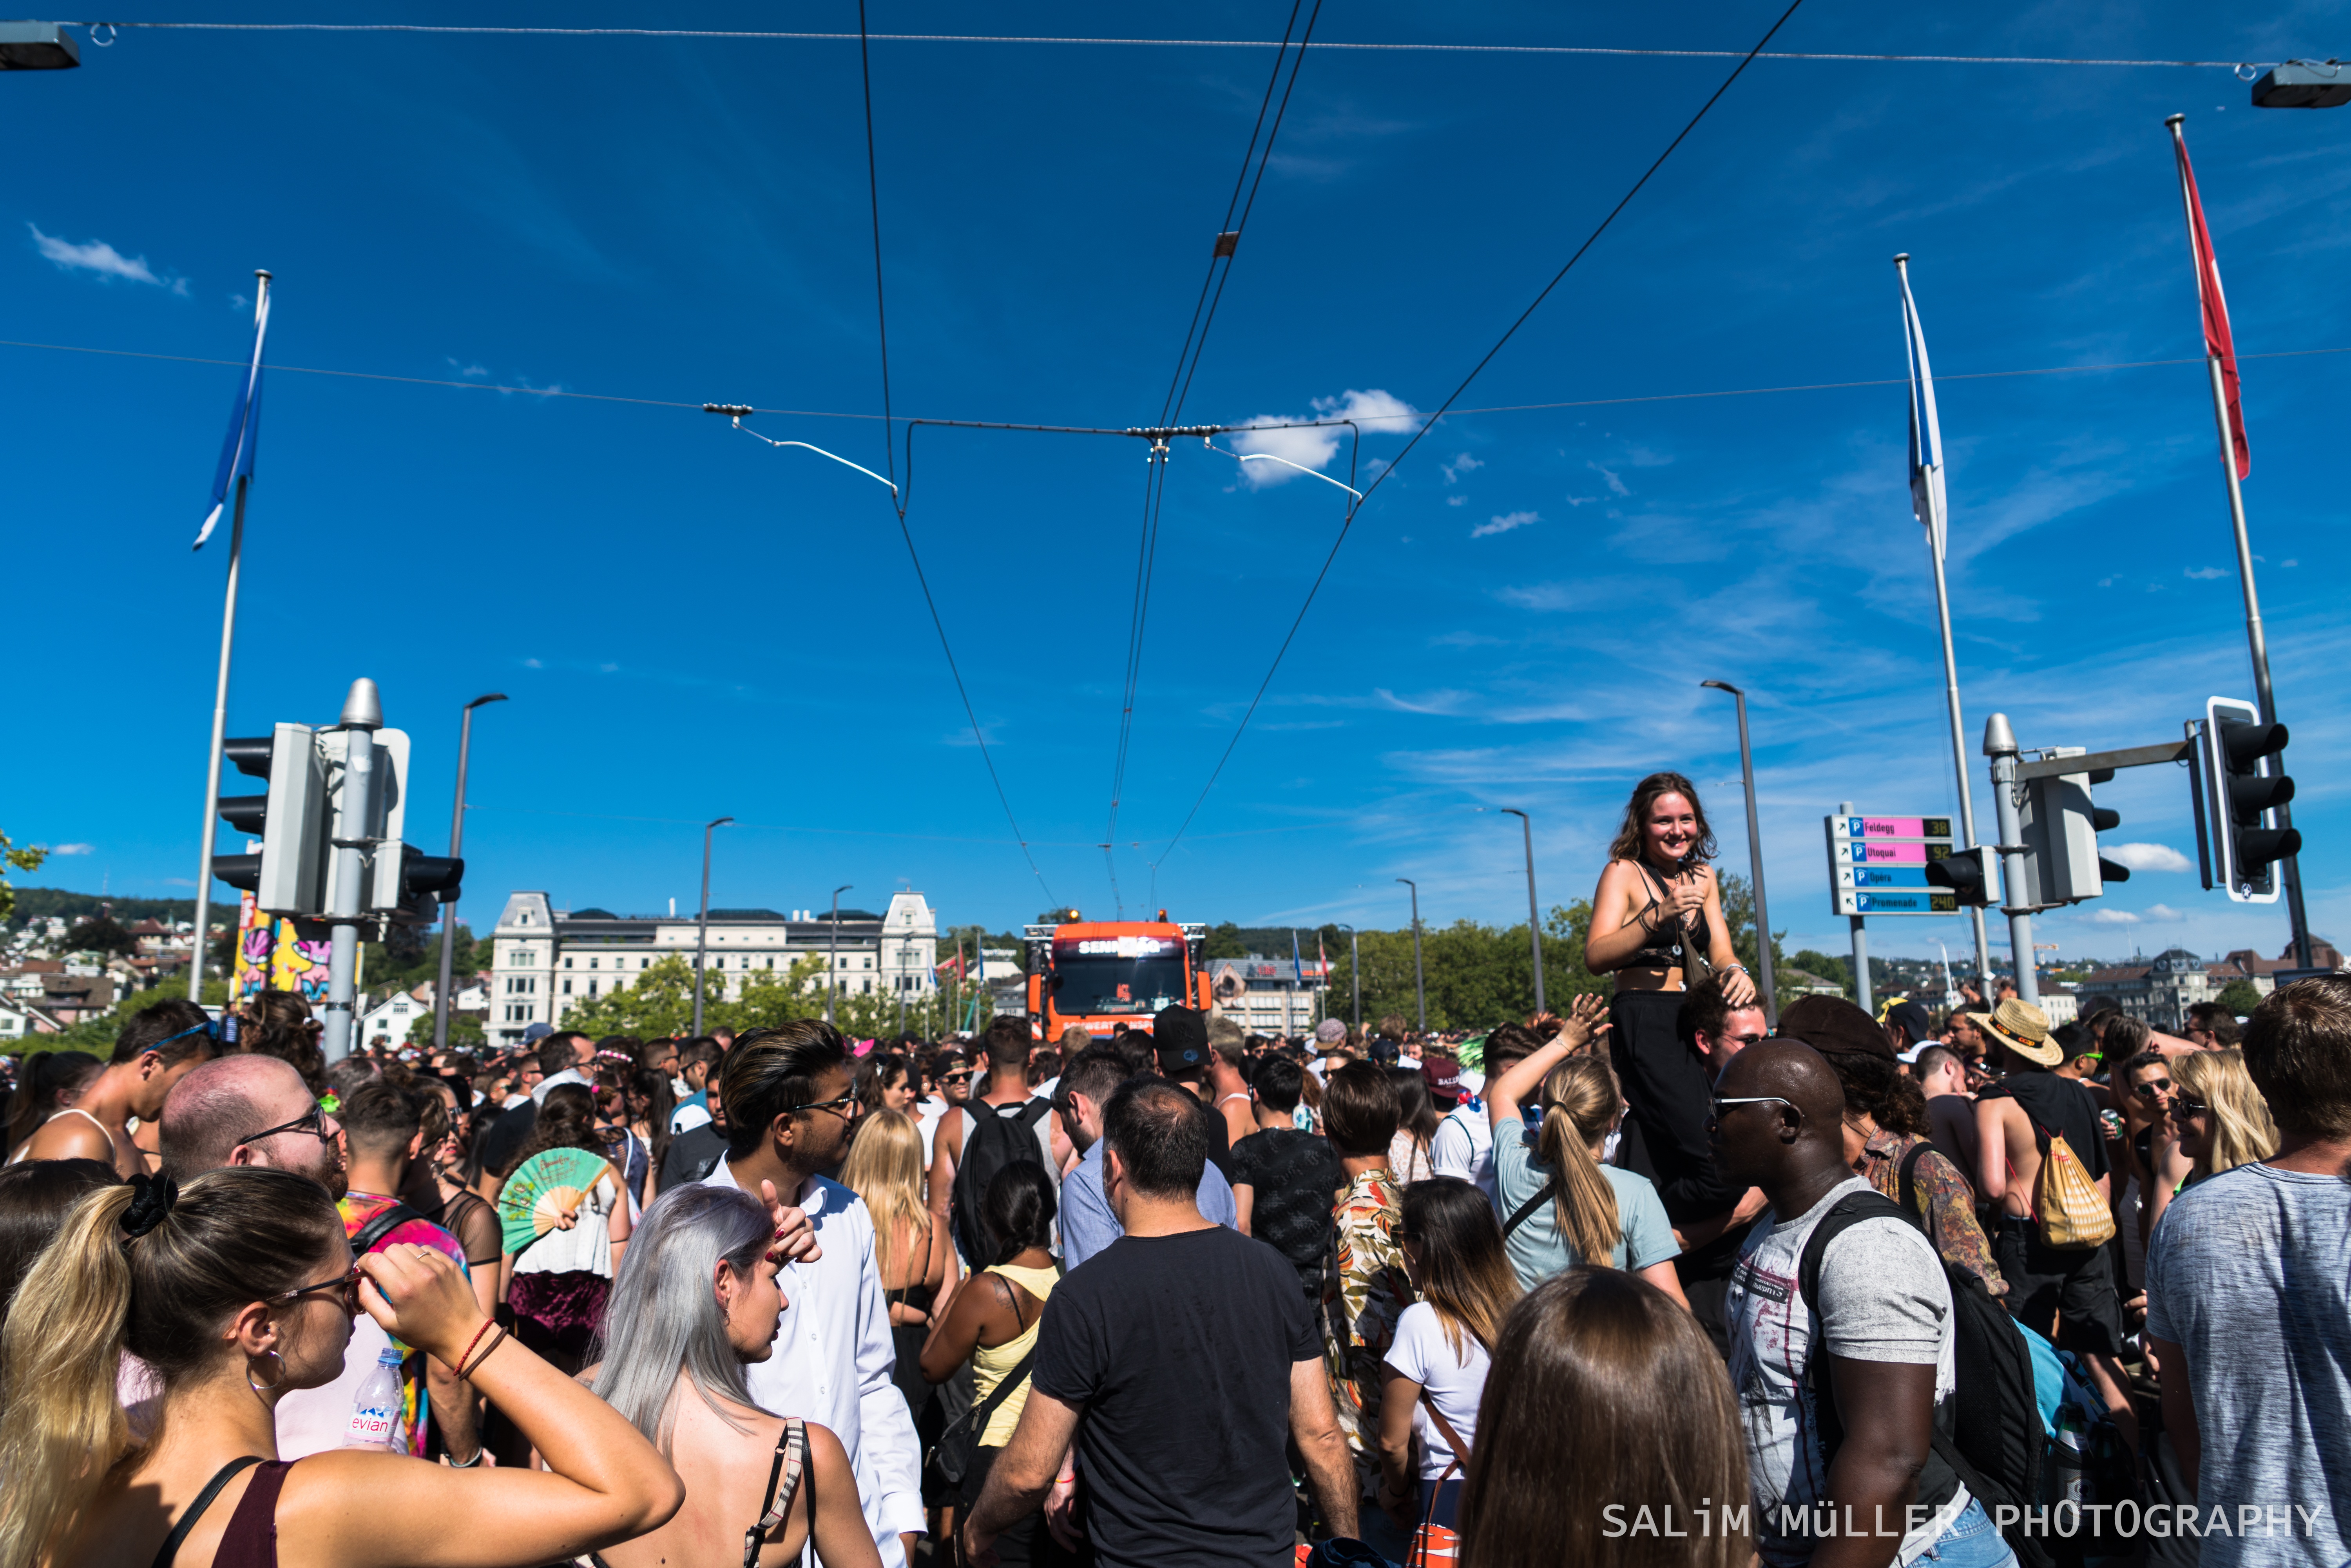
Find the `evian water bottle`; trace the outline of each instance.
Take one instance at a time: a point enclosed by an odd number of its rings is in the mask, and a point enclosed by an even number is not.
[[[387,1344],[379,1354],[377,1364],[362,1381],[355,1394],[343,1443],[343,1447],[387,1449],[393,1452],[405,1452],[404,1404],[402,1373],[402,1357],[396,1347]]]

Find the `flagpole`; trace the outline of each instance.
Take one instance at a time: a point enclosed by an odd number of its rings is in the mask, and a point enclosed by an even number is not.
[[[1946,679],[1946,696],[1955,768],[1963,849],[1977,848],[1962,709],[1956,674],[1956,662],[1944,556],[1948,531],[1947,506],[1938,466],[1935,478],[1928,487],[1930,512],[1927,528]],[[1989,989],[1991,970],[1987,928],[1982,907],[1969,906],[1977,956],[1979,982]],[[1906,358],[1915,319],[1907,274],[1907,252],[1894,257],[1904,293],[1906,321]]]
[[[209,938],[209,908],[225,725],[225,710],[230,677],[240,574],[242,536],[250,476],[249,471],[237,474],[225,599],[224,617],[206,769],[204,818],[201,825],[199,867],[193,903],[193,935],[188,975],[188,999],[201,1006],[206,944]],[[271,272],[256,268],[256,367],[260,350],[259,335],[266,318]]]
[[[2260,612],[2253,565],[2239,476],[2240,457],[2230,422],[2220,355],[2211,352],[2208,340],[2207,362],[2233,531],[2258,711],[2264,725],[2277,723],[2264,630]],[[2314,965],[2297,856],[2288,855],[2283,861],[2283,878],[2297,967],[2307,969]],[[2175,142],[2184,214],[2201,298],[2203,257],[2197,246],[2198,214],[2188,180],[2182,126],[2185,115],[2174,114],[2165,120]],[[2282,804],[2274,809],[2278,828],[2291,828],[2290,806]]]
[[[214,821],[220,799],[220,775],[225,742],[225,715],[236,614],[242,538],[249,476],[239,475],[235,490],[214,703],[211,725],[194,911],[194,941],[189,967],[189,999],[201,1005],[203,976],[209,922],[209,892],[216,837]]]

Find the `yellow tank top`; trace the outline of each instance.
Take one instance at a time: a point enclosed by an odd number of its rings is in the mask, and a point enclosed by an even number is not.
[[[1040,1304],[1024,1333],[998,1346],[976,1348],[973,1358],[975,1405],[985,1402],[1007,1376],[1035,1346],[1042,1305],[1059,1281],[1060,1272],[1052,1267],[1036,1268],[1010,1264],[992,1266],[982,1272],[998,1274],[1023,1289]],[[978,1441],[983,1448],[1001,1448],[1008,1444],[1017,1426],[1029,1389],[1026,1376],[1021,1385],[1013,1390],[992,1412]]]

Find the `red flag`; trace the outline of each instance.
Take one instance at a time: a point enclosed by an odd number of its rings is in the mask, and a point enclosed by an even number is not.
[[[2203,330],[2208,355],[2219,358],[2230,434],[2234,449],[2237,476],[2241,480],[2250,476],[2250,455],[2241,408],[2240,382],[2231,328],[2212,242],[2178,118],[2171,124],[2201,308]]]

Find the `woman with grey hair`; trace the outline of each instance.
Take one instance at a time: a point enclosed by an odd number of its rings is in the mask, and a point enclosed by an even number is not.
[[[579,1376],[692,1479],[684,1507],[660,1529],[602,1552],[606,1568],[779,1568],[798,1561],[811,1537],[825,1568],[878,1568],[879,1553],[863,1515],[851,1463],[838,1437],[825,1427],[761,1410],[749,1397],[743,1366],[772,1356],[783,1308],[770,1215],[755,1198],[737,1189],[691,1184],[664,1192],[644,1214],[624,1255],[590,1365]]]

